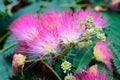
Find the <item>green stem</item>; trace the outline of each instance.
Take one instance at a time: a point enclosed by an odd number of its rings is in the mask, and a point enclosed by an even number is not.
[[[21,71],[21,75],[24,76],[23,67],[24,69],[24,63],[21,68],[22,70]]]
[[[68,56],[76,56],[76,54],[68,54]]]
[[[25,61],[26,63],[29,62],[40,61],[49,60],[51,58],[49,57],[44,57],[39,59],[34,60],[36,59],[31,60],[27,60]],[[55,58],[54,56],[53,58]]]
[[[14,43],[8,46],[1,50],[0,49],[0,53],[4,52],[4,51],[9,49],[10,48],[16,45],[17,43],[18,42],[14,42]]]
[[[62,80],[59,75],[55,72],[53,68],[46,63],[42,61],[41,62],[47,66],[56,76],[59,80]]]
[[[10,32],[8,32],[4,35],[2,35],[4,36],[0,38],[0,42],[1,42],[8,36]]]

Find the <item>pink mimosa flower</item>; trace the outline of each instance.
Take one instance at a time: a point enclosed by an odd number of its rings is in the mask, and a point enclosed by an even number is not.
[[[39,27],[38,22],[38,15],[36,14],[26,14],[20,17],[11,24],[10,29],[12,33],[16,36],[17,40],[22,41],[30,41],[37,37],[39,33],[38,25]]]
[[[88,16],[92,18],[95,25],[98,27],[104,28],[106,26],[107,20],[103,17],[102,13],[100,13],[88,10],[80,10],[78,13],[78,18],[83,20],[85,23],[87,20],[87,18]]]
[[[45,55],[49,53],[55,53],[57,51],[57,47],[60,41],[58,33],[58,30],[56,29],[50,29],[52,30],[48,29],[44,28],[46,29],[44,29],[39,33],[39,37],[34,40],[33,39],[33,43],[32,41],[30,45],[29,45],[31,49],[30,50],[35,53],[37,54],[35,55]],[[45,27],[42,25],[41,25],[41,26]]]
[[[111,5],[111,9],[114,10],[116,10],[119,6],[120,0],[111,0],[111,4],[109,5]]]
[[[108,68],[111,69],[111,61],[113,58],[113,57],[109,49],[105,43],[101,41],[99,42],[97,42],[94,48],[94,55],[96,59],[97,60],[102,62],[107,65]]]
[[[46,27],[48,29],[53,29],[57,28],[61,26],[59,16],[60,18],[59,13],[57,13],[53,11],[45,13],[40,17],[42,18],[39,20],[41,25],[42,24],[44,27],[45,28]]]
[[[108,80],[107,77],[106,73],[104,72],[100,73],[97,67],[97,65],[95,65],[91,67],[86,70],[84,71],[86,72],[82,72],[75,74],[76,80]]]
[[[39,26],[43,29],[40,31],[39,30],[39,34],[38,37],[33,40],[29,46],[31,51],[34,53],[36,53],[36,55],[45,55],[49,53],[55,53],[57,50],[58,45],[60,41],[59,35],[58,32],[58,26],[59,28],[61,24],[60,23],[59,15],[56,14],[58,13],[53,12],[50,12],[46,13],[40,16],[39,22]]]
[[[77,43],[78,42],[80,37],[83,32],[83,30],[81,26],[80,25],[80,21],[78,21],[72,12],[66,11],[62,13],[61,14],[61,20],[60,18],[61,24],[62,26],[59,28],[59,32],[61,40],[64,44],[75,43]]]

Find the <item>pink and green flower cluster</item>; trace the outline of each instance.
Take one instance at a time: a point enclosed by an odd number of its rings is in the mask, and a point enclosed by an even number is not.
[[[10,29],[11,33],[15,36],[15,38],[18,42],[19,43],[19,47],[18,51],[20,51],[24,53],[28,53],[28,55],[33,56],[43,57],[49,54],[53,54],[58,58],[61,54],[65,54],[64,52],[66,48],[66,46],[68,46],[72,43],[79,49],[81,49],[90,45],[95,45],[93,54],[96,60],[101,62],[105,64],[111,71],[111,62],[113,58],[113,57],[106,43],[105,44],[106,39],[105,32],[104,34],[103,28],[105,28],[107,24],[107,20],[105,19],[101,13],[93,12],[95,11],[85,10],[81,10],[77,12],[68,11],[58,12],[50,11],[52,12],[47,12],[43,14],[26,14],[22,16],[17,19],[11,24]],[[104,73],[103,75],[99,74],[97,67],[92,67],[94,68],[89,68],[85,71],[87,72],[78,73],[74,73],[76,74],[74,75],[68,73],[68,75],[66,78],[67,80],[70,76],[71,77],[76,80],[107,80],[106,74]],[[64,61],[61,65],[61,67],[66,74],[67,70],[69,72],[73,67],[71,62],[69,61],[65,61],[64,59]],[[17,59],[18,55],[16,55],[13,57],[13,68],[18,69],[15,67],[19,62],[14,61],[14,60],[21,61],[20,65],[23,65],[26,59],[26,58],[24,55],[25,59],[23,60]],[[95,40],[93,39],[94,37],[95,39]]]

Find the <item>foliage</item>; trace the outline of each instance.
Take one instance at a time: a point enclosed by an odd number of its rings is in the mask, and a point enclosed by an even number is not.
[[[3,80],[9,80],[9,78],[10,78],[13,76],[11,64],[9,61],[11,60],[7,61],[6,57],[5,59],[1,54],[0,59],[0,74],[1,72],[0,79]]]
[[[0,14],[3,13],[5,13],[5,9],[6,9],[3,1],[1,0],[0,3]]]
[[[1,54],[5,57],[10,56],[10,54],[13,54],[15,50],[18,46],[17,45],[17,41],[15,41],[13,36],[9,36],[5,42],[3,49],[0,51],[0,55]]]
[[[88,65],[91,60],[93,55],[92,56],[93,49],[92,51],[93,47],[90,46],[86,48],[81,50],[77,50],[73,51],[74,55],[75,53],[76,55],[73,62],[73,66],[77,68],[76,71],[82,70]]]
[[[108,12],[104,14],[108,17],[110,23],[109,24],[109,32],[107,33],[108,37],[108,38],[110,41],[110,46],[112,53],[113,51],[114,58],[113,62],[117,69],[120,75],[120,62],[119,64],[120,60],[120,53],[119,55],[120,49],[119,50],[120,44],[119,46],[120,40],[119,39],[120,37],[119,32],[120,30],[119,25],[120,27],[119,18],[120,18],[119,14],[115,13]]]

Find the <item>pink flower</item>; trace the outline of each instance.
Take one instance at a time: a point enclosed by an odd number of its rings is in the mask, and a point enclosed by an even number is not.
[[[80,20],[79,22],[76,18],[76,16],[74,16],[74,13],[68,11],[64,11],[66,12],[61,13],[60,17],[60,21],[62,26],[59,28],[59,33],[61,41],[65,44],[73,43],[77,43],[78,42],[80,37],[83,32],[83,29],[80,25]]]
[[[29,45],[31,53],[32,52],[37,54],[35,55],[45,55],[49,53],[55,53],[57,52],[57,48],[59,44],[60,40],[58,32],[58,28],[60,25],[59,19],[56,13],[54,12],[50,12],[52,13],[47,13],[41,16],[39,22],[39,26],[43,28],[41,29],[43,30],[39,31],[39,33],[38,37],[33,40]]]
[[[85,11],[81,10],[79,13],[75,12],[75,13],[69,11],[65,11],[61,13],[57,13],[52,11],[50,12],[44,13],[43,15],[33,14],[27,14],[22,16],[13,22],[10,27],[11,32],[15,35],[17,40],[21,42],[19,43],[26,43],[21,46],[27,46],[27,50],[25,51],[30,51],[31,53],[35,53],[39,55],[44,55],[48,53],[56,53],[57,51],[57,49],[61,41],[63,44],[76,43],[80,41],[81,36],[85,30],[85,25],[81,25],[80,23],[80,19],[86,20],[87,16],[91,16],[92,17],[95,24],[100,27],[104,27],[103,25],[105,24],[105,20],[103,20],[102,15],[95,12],[91,12],[87,10]],[[24,52],[24,47],[23,50],[22,48],[23,52]]]
[[[116,10],[119,6],[120,0],[112,0],[110,6],[111,4],[111,9],[114,10]]]
[[[40,21],[39,19],[40,25],[41,23],[43,27],[44,25],[44,28],[51,29],[49,30],[57,28],[61,26],[60,19],[60,17],[59,13],[52,11],[50,12],[44,13],[41,17]]]
[[[28,42],[32,40],[38,36],[40,29],[39,28],[38,19],[38,15],[36,14],[26,14],[20,17],[12,23],[10,27],[10,31],[16,36],[17,40],[21,41],[25,41]]]
[[[59,37],[57,33],[57,30],[53,30],[51,31],[43,30],[45,31],[41,32],[39,36],[41,36],[37,38],[29,45],[30,47],[32,52],[37,53],[37,55],[45,55],[49,53],[55,53],[57,49],[57,47],[59,43]]]
[[[108,80],[106,75],[105,72],[100,73],[98,70],[97,65],[95,65],[91,67],[86,70],[84,71],[86,72],[82,72],[75,74],[76,80]]]
[[[78,13],[78,19],[83,20],[85,23],[87,20],[87,18],[88,16],[92,18],[95,25],[98,27],[104,28],[105,27],[107,22],[105,18],[103,17],[102,13],[100,13],[88,10],[80,10]]]
[[[105,43],[101,41],[99,42],[97,42],[94,48],[94,55],[96,59],[97,60],[102,62],[107,65],[108,68],[111,69],[111,61],[113,58],[113,57],[109,49]]]

